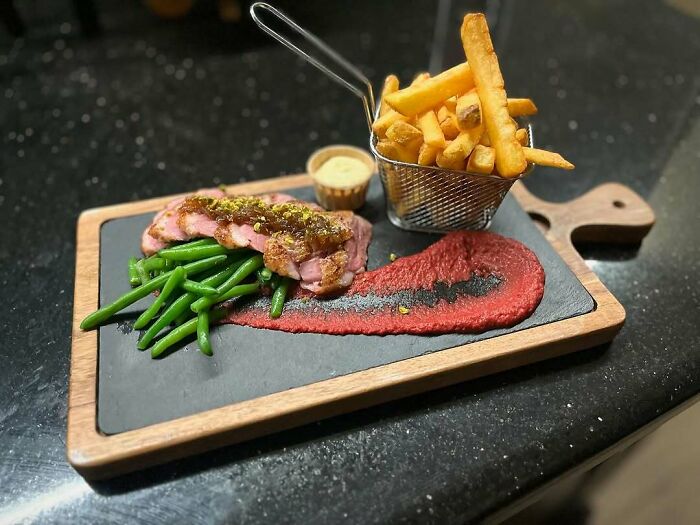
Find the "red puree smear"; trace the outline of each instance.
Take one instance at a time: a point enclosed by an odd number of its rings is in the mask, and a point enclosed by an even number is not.
[[[463,332],[477,333],[492,329],[512,326],[530,316],[542,299],[545,277],[543,269],[534,253],[518,241],[487,232],[453,232],[420,253],[399,259],[385,267],[357,275],[350,288],[336,298],[319,298],[298,289],[286,303],[283,314],[279,319],[269,319],[269,298],[261,298],[234,309],[225,322],[291,332],[310,332],[332,334],[429,334]]]

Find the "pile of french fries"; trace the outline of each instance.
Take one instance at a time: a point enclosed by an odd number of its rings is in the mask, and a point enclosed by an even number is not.
[[[529,147],[528,129],[520,127],[515,118],[537,114],[537,108],[530,98],[507,98],[502,77],[484,14],[467,14],[461,28],[461,38],[467,61],[432,77],[427,73],[420,73],[407,88],[400,89],[398,77],[391,75],[387,77],[382,90],[380,112],[372,127],[377,138],[376,149],[384,157],[403,162],[482,174],[494,174],[507,178],[516,177],[525,171],[528,163],[571,169],[575,166],[556,153]]]

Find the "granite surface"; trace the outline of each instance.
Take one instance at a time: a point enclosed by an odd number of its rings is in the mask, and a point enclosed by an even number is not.
[[[628,184],[646,198],[657,212],[658,223],[640,247],[583,246],[580,251],[627,310],[627,324],[610,345],[340,417],[107,482],[87,485],[64,460],[76,218],[82,209],[177,192],[206,185],[268,177],[301,170],[310,150],[336,141],[365,146],[367,132],[358,101],[246,24],[226,25],[216,21],[214,2],[200,1],[185,21],[156,20],[139,2],[100,1],[101,36],[83,39],[68,2],[16,2],[29,30],[20,40],[0,32],[0,197],[2,293],[6,306],[0,315],[0,522],[72,523],[393,522],[476,522],[613,444],[700,391],[700,236],[699,232],[700,160],[700,21],[693,16],[693,2],[455,2],[447,16],[449,30],[435,33],[436,2],[284,2],[292,14],[363,68],[375,82],[392,70],[405,79],[429,63],[446,66],[462,59],[455,27],[466,9],[488,10],[510,94],[534,97],[541,111],[535,122],[539,144],[555,146],[578,165],[575,172],[565,174],[541,168],[527,182],[532,192],[552,200],[565,200],[610,179]]]

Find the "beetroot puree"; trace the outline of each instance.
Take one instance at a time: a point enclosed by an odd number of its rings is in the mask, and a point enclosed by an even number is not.
[[[420,334],[466,332],[475,333],[497,328],[510,327],[530,316],[542,299],[545,277],[543,269],[534,253],[518,241],[487,232],[453,232],[420,253],[399,259],[385,267],[357,275],[350,288],[336,298],[318,298],[299,290],[287,301],[283,314],[279,319],[269,319],[269,298],[262,298],[233,310],[225,322],[291,332],[311,332],[333,334]]]

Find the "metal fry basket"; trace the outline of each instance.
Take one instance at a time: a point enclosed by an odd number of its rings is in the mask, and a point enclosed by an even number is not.
[[[378,162],[379,175],[385,192],[388,219],[395,225],[408,230],[432,232],[443,232],[464,229],[478,230],[488,228],[498,208],[514,182],[528,174],[531,169],[531,164],[522,175],[511,178],[458,171],[438,167],[404,163],[384,157],[375,149],[377,138],[373,133],[370,140],[370,147]],[[528,134],[530,146],[532,145],[532,128],[528,125]]]
[[[487,228],[504,198],[515,181],[527,175],[533,167],[529,164],[525,172],[516,177],[510,178],[451,170],[438,167],[405,163],[384,157],[376,149],[377,137],[372,131],[373,116],[375,112],[375,102],[371,84],[363,73],[317,37],[301,27],[281,11],[266,3],[256,2],[250,8],[251,16],[261,29],[361,99],[370,132],[370,148],[377,161],[379,174],[385,195],[388,219],[396,226],[407,230],[431,232],[444,232],[462,229],[478,230]],[[261,20],[260,15],[264,10],[313,46],[347,74],[353,77],[354,83],[332,70],[323,62],[303,50],[289,39],[284,37]],[[532,127],[528,126],[528,145],[533,146]]]

